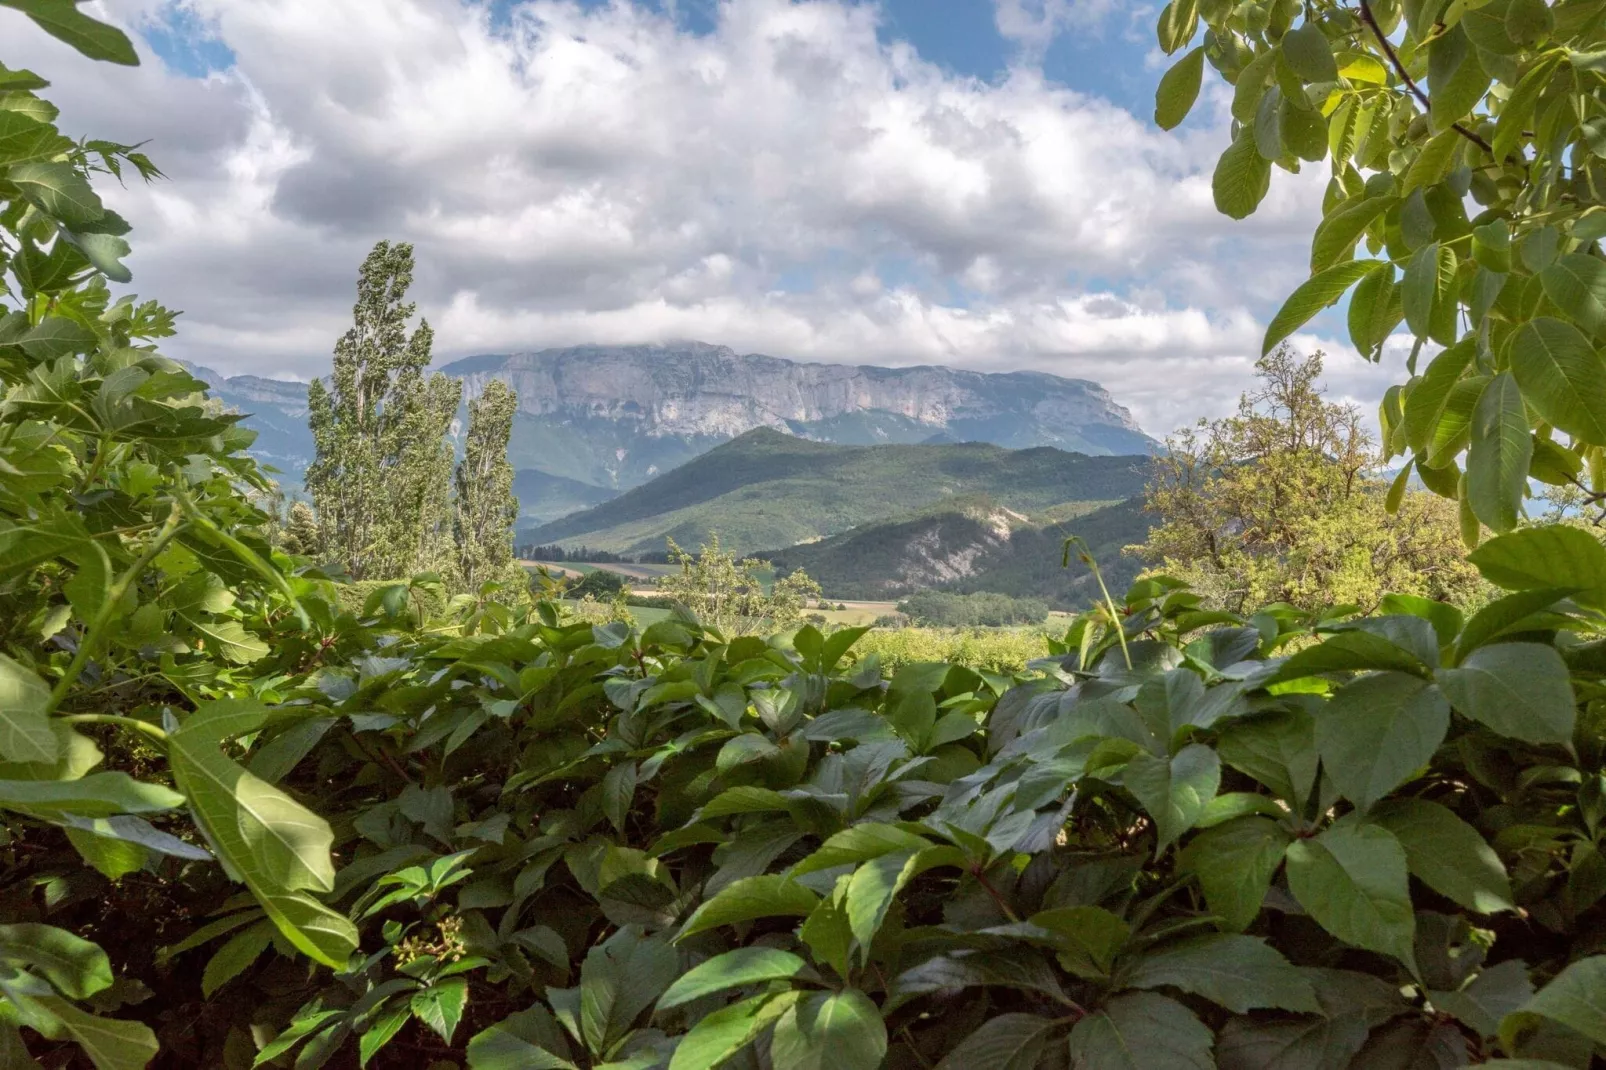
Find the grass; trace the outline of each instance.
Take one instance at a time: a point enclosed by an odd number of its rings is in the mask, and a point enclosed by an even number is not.
[[[1024,670],[1028,661],[1049,655],[1046,629],[1039,628],[999,628],[945,629],[925,628],[873,629],[856,642],[849,652],[861,659],[872,653],[879,655],[883,666],[894,669],[906,663],[948,661],[972,668],[1004,672],[1018,672]]]

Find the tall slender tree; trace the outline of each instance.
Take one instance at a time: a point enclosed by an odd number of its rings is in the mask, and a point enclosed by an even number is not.
[[[501,574],[513,560],[513,526],[518,516],[518,503],[512,492],[513,469],[506,456],[517,399],[515,393],[502,381],[493,379],[469,406],[470,419],[464,453],[456,473],[455,526],[459,570],[464,582],[471,587]]]
[[[440,565],[449,534],[446,511],[450,488],[451,448],[445,437],[460,399],[461,385],[443,374],[424,375],[431,358],[432,332],[426,320],[408,333],[416,305],[405,300],[413,278],[414,258],[411,244],[376,243],[360,270],[352,328],[337,342],[329,384],[316,379],[308,389],[309,419],[317,454],[307,473],[306,485],[317,509],[327,552],[359,578],[393,578]]]

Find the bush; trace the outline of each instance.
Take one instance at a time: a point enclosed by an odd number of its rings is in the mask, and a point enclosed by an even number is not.
[[[599,568],[588,573],[565,591],[566,597],[580,599],[589,596],[600,601],[612,601],[627,590],[627,583],[625,578],[616,573]]]
[[[898,610],[919,625],[931,627],[996,627],[1042,623],[1050,613],[1046,602],[1032,598],[1017,598],[990,592],[962,594],[936,590],[916,592],[898,604]]]
[[[895,669],[913,663],[940,661],[977,669],[1008,673],[1024,671],[1030,661],[1048,656],[1050,652],[1048,635],[1035,629],[946,629],[907,627],[876,627],[855,644],[854,651],[860,657],[874,653],[886,668]]]

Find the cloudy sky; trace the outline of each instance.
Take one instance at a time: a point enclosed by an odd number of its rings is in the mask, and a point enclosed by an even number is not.
[[[1169,134],[1152,125],[1152,90],[1166,63],[1154,45],[1152,5],[1122,0],[97,0],[103,14],[131,30],[145,62],[137,71],[83,61],[15,16],[3,16],[9,52],[49,79],[68,133],[143,142],[168,179],[109,198],[133,223],[135,290],[186,311],[168,353],[229,371],[305,379],[326,372],[333,342],[349,320],[356,268],[375,239],[413,241],[420,266],[414,295],[435,327],[437,358],[580,343],[697,339],[795,359],[899,365],[937,363],[986,370],[1034,369],[1104,382],[1152,434],[1225,409],[1248,383],[1263,324],[1304,273],[1324,175],[1278,173],[1258,215],[1240,224],[1215,214],[1208,177],[1227,136],[1224,87],[1211,86],[1183,129]],[[1371,406],[1396,369],[1366,366],[1340,341],[1300,336],[1328,350],[1331,391]]]

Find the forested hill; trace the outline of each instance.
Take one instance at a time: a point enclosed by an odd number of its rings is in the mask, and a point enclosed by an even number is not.
[[[598,506],[520,534],[520,542],[580,544],[614,552],[637,553],[663,550],[666,537],[693,548],[716,530],[724,543],[739,552],[775,549],[813,541],[948,500],[981,494],[1020,519],[1069,503],[1115,503],[1140,493],[1148,470],[1147,458],[1134,456],[1092,457],[1046,447],[1012,450],[981,443],[845,446],[811,441],[760,428],[740,436],[647,483]]]

